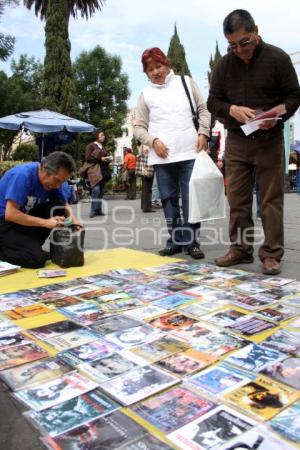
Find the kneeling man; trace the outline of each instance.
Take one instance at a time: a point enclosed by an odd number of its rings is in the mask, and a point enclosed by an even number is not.
[[[49,255],[43,250],[42,246],[52,230],[57,227],[63,226],[66,217],[70,217],[74,224],[81,225],[67,202],[68,196],[68,186],[66,182],[75,170],[76,166],[72,157],[64,152],[57,151],[44,158],[41,163],[35,162],[22,164],[7,171],[0,181],[0,259],[7,262],[29,268],[36,268],[43,267]]]

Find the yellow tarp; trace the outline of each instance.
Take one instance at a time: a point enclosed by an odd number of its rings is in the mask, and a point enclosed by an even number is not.
[[[67,268],[67,276],[55,278],[38,278],[36,269],[21,269],[19,272],[0,278],[0,294],[25,289],[35,288],[41,286],[65,281],[80,277],[97,274],[113,269],[133,268],[142,269],[146,267],[157,266],[174,261],[178,261],[178,258],[167,258],[158,256],[154,254],[123,248],[101,251],[94,251],[86,252],[85,257],[85,263],[84,267]],[[15,321],[16,324],[24,329],[27,329],[67,319],[61,314],[55,311],[48,314],[42,314],[38,316],[22,319]],[[59,268],[56,265],[49,263],[46,268],[51,269]]]
[[[85,253],[85,263],[84,267],[67,268],[67,276],[58,278],[37,278],[37,270],[33,269],[21,269],[19,272],[0,278],[0,293],[12,292],[23,289],[28,289],[59,282],[63,282],[69,280],[79,277],[97,274],[112,269],[132,268],[141,269],[148,266],[157,266],[171,262],[178,261],[178,258],[169,258],[161,257],[151,253],[144,252],[123,248],[118,248],[114,249],[101,251],[90,251]],[[49,263],[45,269],[58,269],[56,265]]]

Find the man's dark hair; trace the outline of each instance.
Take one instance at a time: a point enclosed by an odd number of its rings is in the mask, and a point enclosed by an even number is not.
[[[223,22],[223,31],[225,36],[233,33],[240,30],[240,29],[244,29],[245,31],[250,32],[254,31],[256,26],[253,18],[249,12],[245,10],[241,9],[236,9],[226,16]]]
[[[56,151],[50,154],[42,160],[41,165],[44,169],[45,168],[48,174],[52,174],[57,173],[59,169],[63,168],[64,169],[71,174],[76,171],[76,164],[72,156],[64,152],[60,151]]]

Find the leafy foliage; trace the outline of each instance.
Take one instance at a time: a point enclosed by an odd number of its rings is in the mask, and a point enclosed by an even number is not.
[[[108,139],[106,146],[110,152],[114,146],[112,139],[122,134],[122,125],[127,113],[127,107],[126,102],[129,96],[128,79],[127,75],[122,72],[122,66],[121,59],[117,56],[109,55],[102,47],[98,46],[89,52],[82,52],[78,57],[73,65],[74,71],[76,88],[80,107],[80,118],[93,124],[104,131]]]
[[[191,74],[186,61],[185,52],[184,46],[180,42],[179,35],[178,37],[177,28],[175,24],[174,33],[170,41],[169,47],[167,55],[175,74],[180,75],[187,75],[191,76]]]
[[[46,54],[44,64],[44,105],[50,109],[56,111],[72,116],[76,114],[77,108],[76,93],[72,69],[70,54],[71,46],[68,31],[68,0],[49,0],[46,15],[47,19],[45,29],[45,40]]]
[[[0,33],[0,60],[5,61],[9,58],[13,52],[14,48],[15,38],[9,35],[5,35],[2,33]],[[19,1],[15,0],[0,0],[0,18],[2,14],[3,16],[5,6],[10,6],[17,5]]]
[[[25,143],[19,145],[14,152],[12,156],[13,161],[38,161],[39,159],[39,155],[38,146],[34,144],[25,144]]]
[[[212,74],[214,69],[219,61],[222,57],[222,56],[219,50],[218,43],[216,40],[216,47],[214,56],[213,58],[211,54],[209,65],[210,69],[207,73],[209,84],[211,83]]]
[[[73,17],[77,17],[77,12],[80,11],[81,17],[90,18],[97,10],[101,10],[105,0],[90,0],[86,1],[78,0],[68,0],[68,12],[67,10],[68,17],[72,15]],[[43,19],[46,17],[48,8],[49,0],[24,0],[24,5],[29,9],[34,6],[36,16],[40,15],[40,18]]]

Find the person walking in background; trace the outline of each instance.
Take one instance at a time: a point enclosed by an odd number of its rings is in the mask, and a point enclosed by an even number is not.
[[[112,161],[112,157],[108,155],[104,145],[106,138],[104,131],[97,131],[95,137],[95,141],[87,145],[85,153],[85,166],[88,181],[91,189],[91,207],[89,217],[93,218],[96,216],[103,216],[104,214],[102,210],[102,200],[106,183],[111,177],[109,167],[110,162]]]
[[[137,173],[137,176],[141,176],[142,183],[141,196],[141,208],[144,213],[155,212],[152,208],[152,201],[151,203],[152,195],[152,190],[153,178],[154,174],[153,167],[148,165],[148,149],[144,146],[138,141],[137,146],[139,154],[138,156],[136,173],[140,162],[141,164],[142,173],[140,174]]]
[[[126,183],[127,189],[127,199],[133,200],[136,199],[136,177],[135,173],[136,167],[136,156],[132,153],[132,149],[130,148],[126,148],[125,152],[124,163],[124,167],[127,171],[127,179]]]
[[[258,254],[262,262],[262,272],[271,276],[281,272],[281,261],[284,251],[283,208],[284,186],[284,165],[283,122],[294,114],[300,103],[300,90],[296,73],[289,56],[281,49],[264,42],[258,33],[258,29],[249,11],[238,9],[228,14],[223,23],[223,30],[228,43],[228,52],[219,62],[213,71],[208,100],[208,107],[213,116],[223,119],[227,133],[225,153],[225,166],[227,182],[227,192],[230,209],[229,234],[231,243],[230,252],[214,261],[220,266],[231,266],[237,264],[253,262],[253,221],[252,216],[253,184],[255,173],[260,188],[261,204],[261,216],[265,237]],[[262,123],[259,130],[247,136],[241,131],[241,125],[254,117],[256,110],[267,110],[283,103],[287,110],[281,120],[269,120]]]
[[[170,256],[182,251],[186,252],[196,259],[205,257],[198,243],[200,228],[200,224],[192,224],[188,223],[189,205],[189,183],[197,152],[207,149],[207,144],[210,128],[210,114],[195,82],[189,77],[184,77],[199,116],[199,126],[196,131],[188,98],[185,91],[181,77],[174,74],[169,61],[161,49],[154,47],[143,52],[142,57],[143,69],[150,81],[149,85],[143,89],[138,101],[134,131],[135,138],[149,147],[148,163],[154,166],[169,234],[166,247],[159,251],[160,256]],[[182,200],[182,219],[179,201],[180,193]]]

